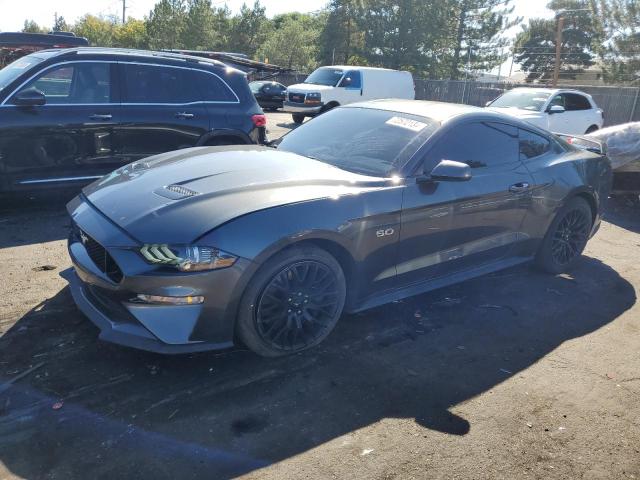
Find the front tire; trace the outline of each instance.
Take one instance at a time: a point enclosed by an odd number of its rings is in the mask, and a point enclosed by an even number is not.
[[[304,114],[292,114],[292,119],[295,124],[299,124],[298,125],[303,123],[305,116]]]
[[[536,256],[536,265],[541,269],[549,273],[556,274],[565,272],[573,267],[583,251],[589,238],[593,221],[591,208],[585,200],[579,197],[574,197],[560,210],[549,227]]]
[[[595,132],[599,129],[596,125],[592,125],[586,130],[585,134],[589,134]]]
[[[326,338],[335,326],[342,313],[346,297],[346,283],[343,271],[336,259],[327,252],[314,246],[307,245],[287,249],[277,254],[262,266],[251,281],[242,297],[237,323],[237,334],[247,347],[260,356],[275,357],[294,353],[313,347]]]

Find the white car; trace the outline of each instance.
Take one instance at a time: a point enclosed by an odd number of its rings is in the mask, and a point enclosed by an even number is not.
[[[579,90],[538,88],[516,88],[505,93],[493,101],[487,104],[487,108],[509,114],[552,132],[573,135],[581,135],[593,132],[603,127],[603,112],[595,103],[591,96]]]
[[[283,106],[283,111],[292,113],[294,123],[303,123],[305,116],[314,116],[341,105],[362,101],[387,98],[410,99],[415,99],[415,88],[411,72],[379,68],[354,66],[330,66],[317,68],[303,83],[288,86],[288,95]]]

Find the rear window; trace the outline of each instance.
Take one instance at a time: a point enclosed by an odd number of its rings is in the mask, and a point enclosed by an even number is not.
[[[190,73],[194,83],[198,88],[203,100],[210,102],[236,102],[239,100],[227,84],[214,74],[203,71],[192,70]]]
[[[188,75],[189,70],[185,69],[151,65],[127,64],[122,64],[124,71],[125,103],[143,103],[151,104],[172,103],[179,104],[200,101],[200,96],[197,88],[189,88],[190,83]]]
[[[400,170],[426,140],[432,135],[439,125],[435,120],[425,117],[390,111],[363,108],[349,107],[334,109],[304,124],[283,137],[278,147],[279,149],[295,153],[324,162],[345,170],[367,175],[380,176],[389,176]]]

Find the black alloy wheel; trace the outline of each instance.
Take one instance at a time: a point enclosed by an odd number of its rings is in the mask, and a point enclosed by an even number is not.
[[[593,221],[593,213],[587,201],[580,197],[571,198],[554,218],[541,244],[536,257],[536,263],[539,268],[550,273],[556,274],[564,272],[571,268],[583,252],[591,232]]]
[[[320,343],[333,330],[343,310],[346,297],[346,280],[341,267],[337,260],[326,251],[312,245],[303,245],[289,248],[277,254],[263,265],[254,276],[242,297],[237,323],[237,331],[239,339],[254,352],[264,356],[280,356],[304,350]]]
[[[580,255],[587,241],[591,224],[591,217],[587,218],[584,211],[580,209],[574,209],[565,214],[554,233],[552,243],[552,254],[555,262],[560,265],[569,265],[574,258]]]
[[[291,264],[274,276],[261,294],[256,312],[256,320],[259,334],[274,348],[289,351],[301,350],[312,344],[333,326],[333,319],[341,303],[337,285],[337,277],[327,265],[313,260],[308,260]]]

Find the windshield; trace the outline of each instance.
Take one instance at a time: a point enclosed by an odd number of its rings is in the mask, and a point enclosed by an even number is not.
[[[516,89],[505,93],[490,104],[491,107],[504,108],[516,108],[534,111],[542,111],[544,105],[551,94],[544,92],[520,91]]]
[[[304,124],[283,137],[277,148],[324,162],[345,170],[361,174],[382,177],[387,177],[399,171],[424,142],[428,139],[439,126],[438,122],[430,118],[389,111],[366,108],[346,107],[334,109]]]
[[[344,72],[342,70],[328,67],[323,68],[316,69],[304,82],[308,84],[314,84],[330,86],[336,86],[341,78]]]
[[[22,74],[35,65],[43,61],[44,59],[32,55],[23,57],[9,64],[0,71],[0,92]]]

